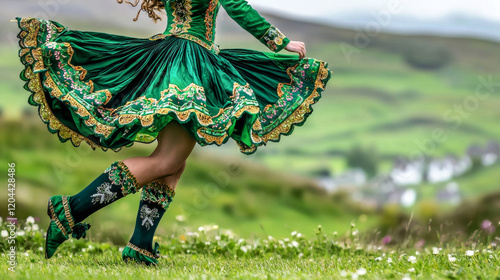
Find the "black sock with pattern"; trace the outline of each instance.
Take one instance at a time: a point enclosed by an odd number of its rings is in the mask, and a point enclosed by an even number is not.
[[[134,245],[139,248],[152,252],[153,248],[152,245],[155,232],[163,215],[168,208],[175,194],[175,191],[170,189],[169,187],[156,181],[143,187],[138,214],[137,213],[136,223],[133,235],[128,246],[134,249]]]
[[[111,164],[109,168],[79,193],[69,198],[69,202],[72,214],[76,223],[82,221],[90,215],[100,209],[129,194],[137,192],[140,188],[134,175],[129,170],[127,166],[122,161],[118,161]]]

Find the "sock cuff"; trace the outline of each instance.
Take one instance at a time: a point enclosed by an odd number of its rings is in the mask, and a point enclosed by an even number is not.
[[[168,185],[155,181],[144,186],[142,192],[141,197],[141,201],[147,201],[156,204],[167,210],[172,200],[175,195],[175,190],[171,189]]]
[[[136,178],[130,171],[128,167],[124,163],[123,161],[116,161],[107,168],[104,173],[108,174],[109,179],[112,184],[121,186],[123,196],[130,194],[136,193],[140,188],[140,187]]]

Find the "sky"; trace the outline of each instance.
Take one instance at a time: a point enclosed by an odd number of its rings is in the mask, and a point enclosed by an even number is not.
[[[402,8],[400,14],[421,18],[438,18],[453,13],[458,13],[470,16],[476,16],[484,19],[500,21],[500,0],[246,0],[252,5],[258,6],[266,9],[283,11],[289,14],[308,17],[312,17],[316,15],[326,16],[338,13],[363,10],[366,11],[378,11],[387,9],[391,2],[398,3]]]

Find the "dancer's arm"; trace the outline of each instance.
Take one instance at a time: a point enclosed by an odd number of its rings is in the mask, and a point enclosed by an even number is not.
[[[250,33],[262,43],[268,46],[269,49],[273,51],[278,52],[285,48],[291,41],[281,32],[267,21],[255,10],[248,4],[246,0],[221,0],[222,5],[232,19],[236,21],[240,26]]]

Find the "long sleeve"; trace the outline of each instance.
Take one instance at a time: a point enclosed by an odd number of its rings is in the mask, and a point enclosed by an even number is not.
[[[243,28],[264,44],[271,50],[275,52],[281,51],[290,41],[282,32],[268,22],[255,10],[248,4],[246,0],[221,0],[220,2],[230,17],[238,23]]]

